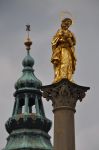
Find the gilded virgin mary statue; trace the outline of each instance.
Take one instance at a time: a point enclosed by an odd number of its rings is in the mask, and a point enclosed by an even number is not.
[[[75,50],[76,40],[72,32],[68,29],[72,23],[72,20],[70,18],[66,18],[64,19],[63,19],[61,23],[61,27],[57,32],[55,35],[52,40],[52,53],[51,62],[53,63],[54,69],[54,81],[53,81],[54,83],[58,82],[63,79],[65,78],[71,81],[72,81],[72,77],[74,73],[76,64]]]

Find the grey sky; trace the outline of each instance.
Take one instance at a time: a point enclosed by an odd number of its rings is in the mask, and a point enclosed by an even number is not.
[[[25,48],[23,43],[26,36],[25,27],[27,23],[31,23],[31,31],[30,35],[33,41],[31,53],[35,60],[35,74],[43,83],[43,85],[47,84],[51,84],[53,77],[53,67],[50,62],[51,52],[51,40],[53,36],[57,30],[60,26],[60,20],[59,16],[60,12],[64,10],[68,11],[72,13],[75,19],[75,23],[71,29],[74,33],[76,37],[77,41],[76,49],[77,59],[77,64],[76,71],[74,77],[75,82],[78,84],[91,87],[91,89],[82,103],[78,102],[76,109],[77,111],[75,115],[76,139],[76,150],[88,150],[86,149],[94,150],[99,150],[99,103],[98,99],[99,79],[99,71],[98,67],[99,61],[99,51],[98,53],[99,45],[99,0],[13,0],[0,0],[0,150],[4,147],[6,143],[6,138],[8,135],[4,127],[4,125],[7,120],[11,115],[13,107],[14,100],[13,95],[14,89],[14,85],[16,81],[21,75],[22,67],[21,63],[25,55]],[[48,103],[44,101],[46,114],[48,118],[53,119],[52,109],[51,102]],[[53,130],[49,133],[53,136]]]

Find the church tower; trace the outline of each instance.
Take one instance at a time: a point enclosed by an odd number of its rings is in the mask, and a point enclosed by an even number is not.
[[[30,54],[30,50],[32,43],[32,42],[29,37],[30,25],[26,25],[26,31],[28,32],[28,36],[26,42],[24,43],[26,47],[27,53],[26,57],[24,58],[22,63],[23,67],[23,72],[22,76],[18,79],[15,85],[15,88],[16,90],[14,94],[15,99],[14,106],[13,110],[12,115],[8,120],[5,125],[6,129],[9,134],[9,135],[7,139],[7,143],[4,149],[5,150],[52,150],[52,146],[50,141],[50,137],[48,134],[49,131],[51,127],[52,122],[48,119],[46,118],[42,101],[42,95],[40,89],[40,88],[42,85],[41,81],[37,79],[35,75],[34,74],[33,66],[34,64],[34,60],[31,56]]]

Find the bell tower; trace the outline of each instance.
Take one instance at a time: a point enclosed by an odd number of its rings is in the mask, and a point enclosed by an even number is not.
[[[15,90],[16,90],[14,94],[15,99],[14,106],[13,110],[12,115],[8,120],[5,125],[6,129],[9,134],[8,138],[7,139],[7,143],[5,147],[5,150],[52,150],[52,146],[50,141],[50,137],[48,133],[51,127],[52,122],[48,119],[46,118],[42,101],[42,95],[40,89],[40,88],[42,85],[41,81],[35,77],[33,67],[34,63],[34,59],[31,57],[30,52],[32,42],[29,36],[30,26],[31,25],[26,25],[26,31],[28,32],[28,35],[27,39],[24,44],[25,44],[27,52],[27,54],[22,63],[23,67],[23,72],[22,76],[18,79],[15,85]]]

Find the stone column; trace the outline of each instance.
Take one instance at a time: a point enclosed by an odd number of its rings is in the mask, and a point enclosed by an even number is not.
[[[18,114],[19,102],[19,98],[18,95],[15,99],[15,104],[13,112],[14,115],[17,115]]]
[[[29,96],[26,92],[25,97],[25,105],[24,112],[25,114],[29,114],[29,108],[28,104],[29,100]]]
[[[66,79],[64,79],[59,82],[58,83],[42,87],[43,95],[47,100],[51,100],[52,101],[54,116],[54,150],[75,150],[75,133],[74,120],[74,116],[76,103],[79,99],[81,102],[84,97],[85,97],[85,93],[89,88],[90,87],[86,87],[80,86],[71,82]]]
[[[56,108],[54,112],[54,150],[75,150],[75,140],[74,125],[74,112],[68,109],[64,106],[65,107]]]

